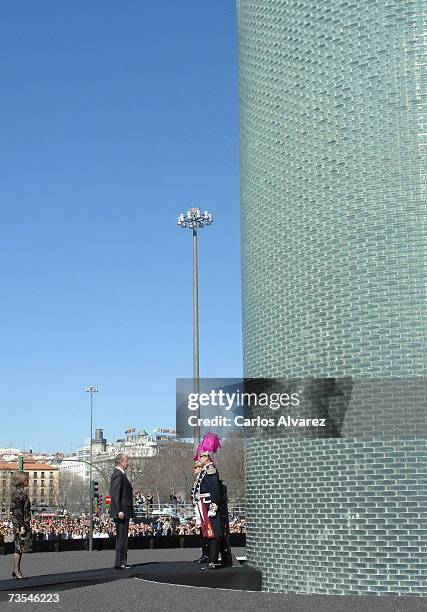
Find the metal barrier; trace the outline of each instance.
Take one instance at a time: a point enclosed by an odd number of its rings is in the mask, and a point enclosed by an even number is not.
[[[173,504],[166,502],[164,503],[157,503],[152,506],[148,512],[147,505],[142,506],[144,509],[141,515],[156,518],[159,516],[175,516],[183,515],[189,517],[194,517],[194,508],[191,503],[181,504],[183,503]],[[240,517],[245,516],[245,511],[244,506],[240,503],[229,503],[228,506],[229,514]]]
[[[129,537],[128,544],[128,549],[156,549],[179,548],[196,548],[200,547],[200,537],[197,535],[172,535],[170,536],[147,536]],[[60,539],[54,540],[33,540],[33,553],[44,552],[66,552],[84,550],[88,549],[87,539]],[[106,550],[111,550],[115,548],[116,536],[107,538],[94,538],[93,543],[93,547],[95,551]],[[246,547],[246,534],[242,533],[234,533],[230,535],[232,547]],[[0,550],[0,554],[6,555],[14,552],[14,542],[6,542]]]

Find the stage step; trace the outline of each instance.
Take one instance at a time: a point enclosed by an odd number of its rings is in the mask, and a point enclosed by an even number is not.
[[[203,569],[199,564],[189,561],[176,561],[172,562],[153,562],[138,564],[127,570],[116,570],[109,568],[35,576],[20,580],[0,580],[0,600],[5,600],[3,596],[14,591],[25,592],[54,592],[124,579],[135,578],[157,582],[188,586],[243,590],[257,591],[261,590],[262,578],[261,572],[247,565],[241,565],[213,570]]]

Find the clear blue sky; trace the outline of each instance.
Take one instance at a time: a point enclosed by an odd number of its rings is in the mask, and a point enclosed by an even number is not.
[[[89,396],[82,391],[86,385],[98,385],[100,390],[95,399],[95,426],[104,428],[107,437],[118,436],[129,426],[149,428],[175,425],[175,378],[192,375],[191,231],[176,227],[177,214],[195,204],[214,213],[215,224],[202,232],[200,246],[201,375],[218,377],[242,375],[237,54],[235,7],[234,0],[158,0],[154,2],[99,0],[70,2],[17,0],[0,5],[1,126],[0,131],[0,233],[2,297],[0,372],[0,446],[33,446],[33,450],[69,450],[81,444],[89,431]]]

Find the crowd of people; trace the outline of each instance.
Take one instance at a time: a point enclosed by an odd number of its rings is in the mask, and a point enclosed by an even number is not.
[[[201,545],[201,556],[196,562],[210,570],[232,566],[231,540],[230,533],[245,533],[244,517],[233,516],[228,506],[226,486],[220,478],[211,456],[220,446],[219,436],[209,431],[198,446],[193,465],[194,483],[191,492],[191,506],[187,509],[183,500],[174,495],[170,495],[168,505],[163,507],[162,515],[158,516],[159,511],[153,508],[153,497],[150,493],[145,499],[141,491],[135,492],[126,474],[130,457],[125,453],[119,453],[116,457],[109,488],[110,494],[107,500],[108,514],[101,514],[101,505],[97,504],[96,514],[82,514],[79,518],[58,512],[47,515],[32,515],[29,493],[29,473],[18,469],[13,475],[9,518],[0,522],[0,544],[14,542],[12,578],[19,580],[24,579],[21,566],[23,553],[33,552],[33,543],[39,540],[57,541],[73,539],[87,542],[88,550],[93,551],[92,538],[114,538],[115,552],[114,570],[131,569],[127,559],[128,539],[146,536],[155,538],[196,535]]]
[[[31,531],[34,540],[78,539],[87,538],[89,527],[89,520],[87,516],[77,517],[57,516],[55,517],[34,517],[31,521]],[[199,533],[199,529],[196,525],[195,520],[177,521],[168,516],[162,516],[147,522],[132,521],[129,526],[129,537],[151,536],[158,537],[172,535],[193,535]],[[115,536],[115,523],[107,514],[100,517],[94,515],[94,538],[107,538]],[[5,542],[13,541],[13,526],[10,520],[0,520],[0,533],[3,537]],[[245,533],[245,518],[237,516],[230,517],[230,533]]]

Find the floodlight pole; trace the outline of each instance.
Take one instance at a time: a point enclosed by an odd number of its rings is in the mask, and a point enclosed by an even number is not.
[[[89,483],[89,522],[88,545],[88,549],[91,553],[93,550],[93,522],[94,502],[92,486],[92,470],[93,448],[93,393],[98,392],[98,388],[93,386],[89,386],[91,387],[86,387],[85,391],[90,393],[90,460]]]
[[[195,450],[200,442],[201,427],[199,423],[200,415],[200,405],[199,400],[200,388],[199,365],[199,323],[198,300],[198,229],[212,224],[213,220],[212,214],[206,211],[202,214],[199,208],[190,208],[187,212],[187,214],[181,213],[178,218],[178,226],[192,229],[193,243],[193,389],[197,399],[197,407],[195,413],[196,419],[194,427],[194,446]]]
[[[199,367],[199,333],[198,310],[198,255],[197,232],[197,224],[193,224],[193,229],[193,370],[194,392],[196,394],[197,400],[196,423],[194,427],[194,444],[195,450],[200,442],[200,430],[201,430],[199,422],[200,416],[200,411],[199,396],[200,390]]]

